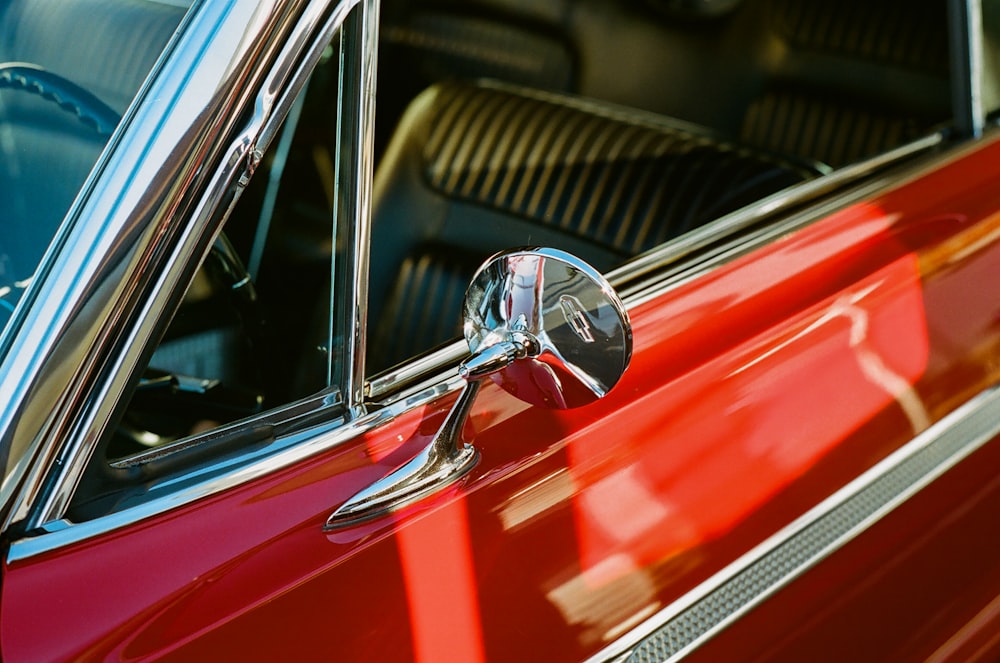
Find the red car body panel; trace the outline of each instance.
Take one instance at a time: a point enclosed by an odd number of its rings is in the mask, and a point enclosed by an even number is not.
[[[994,524],[1000,503],[1000,447],[995,439],[887,517],[694,652],[690,660],[700,662],[736,660],[747,661],[996,661],[1000,655],[1000,574],[996,562],[1000,536]]]
[[[483,457],[464,482],[383,519],[326,533],[322,528],[333,508],[410,457],[432,436],[454,399],[451,395],[296,465],[110,533],[11,563],[4,569],[0,645],[7,660],[197,658],[409,660],[577,660],[593,654],[648,616],[683,595],[893,451],[953,408],[996,380],[1000,337],[1000,242],[1000,145],[994,139],[950,157],[939,168],[827,217],[676,288],[648,295],[630,309],[636,342],[631,366],[610,396],[586,408],[560,412],[526,406],[492,385],[482,391],[467,428]],[[995,610],[943,620],[927,607],[946,598],[940,582],[926,595],[903,590],[928,571],[920,551],[882,558],[936,521],[927,541],[962,540],[944,558],[959,565],[999,492],[993,479],[1000,455],[990,446],[827,561],[784,590],[702,651],[706,661],[783,653],[790,661],[822,645],[839,624],[863,634],[877,628],[880,611],[920,631],[919,647],[905,628],[879,631],[888,653],[921,656],[941,645],[964,623],[996,623]],[[990,606],[1000,582],[993,569],[988,583],[963,585],[978,606]],[[822,598],[873,568],[880,572],[831,605]],[[973,480],[985,487],[971,498],[959,489]],[[847,618],[858,608],[872,623]]]

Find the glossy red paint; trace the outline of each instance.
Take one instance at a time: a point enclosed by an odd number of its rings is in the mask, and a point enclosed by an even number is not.
[[[571,472],[580,495],[574,500],[584,573],[603,565],[608,557],[619,556],[636,569],[697,550],[723,537],[807,473],[873,417],[895,402],[908,414],[913,432],[926,428],[929,418],[910,386],[926,367],[927,344],[915,257],[905,256],[734,351],[717,357],[643,397],[627,408],[635,414],[622,423],[610,418],[600,422],[568,446]]]
[[[692,655],[691,662],[731,661],[934,661],[996,661],[1000,655],[1000,573],[996,562],[1000,541],[995,522],[1000,503],[1000,444],[994,440],[858,538],[742,618]]]
[[[863,203],[853,206],[632,309],[636,346],[631,368],[611,396],[581,410],[558,412],[525,406],[492,385],[484,388],[469,424],[483,458],[464,483],[384,519],[325,534],[321,527],[335,506],[406,459],[434,434],[454,396],[402,416],[374,432],[284,470],[103,536],[13,564],[4,570],[0,642],[5,660],[201,658],[384,660],[576,660],[597,651],[650,613],[677,598],[912,437],[914,433],[997,378],[1000,300],[978,285],[1000,276],[1000,200],[991,184],[1000,176],[1000,145],[994,139],[948,159],[941,168]],[[794,596],[783,604],[789,612],[806,603]]]
[[[475,559],[465,500],[460,497],[446,507],[430,513],[418,528],[400,527],[396,538],[413,638],[414,660],[422,662],[458,660],[474,663],[485,660],[482,620],[475,571]]]

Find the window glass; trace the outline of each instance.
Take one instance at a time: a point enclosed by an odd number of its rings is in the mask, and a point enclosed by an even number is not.
[[[0,101],[0,190],[4,204],[0,205],[0,330],[6,325],[22,292],[30,283],[44,253],[114,129],[177,28],[187,9],[184,2],[150,2],[146,0],[14,0],[0,4]]]
[[[138,498],[162,482],[199,474],[191,469],[207,459],[217,472],[276,441],[278,427],[322,403],[327,421],[336,415],[340,403],[349,324],[345,293],[352,279],[351,235],[356,207],[357,113],[358,100],[356,38],[361,11],[355,8],[333,38],[232,211],[203,263],[197,266],[188,289],[110,434],[102,441],[76,493],[70,514],[72,521],[92,518]]]
[[[158,346],[126,412],[117,436],[123,445],[109,448],[109,458],[117,458],[232,422],[335,385],[340,370],[343,335],[330,310],[340,299],[332,294],[344,289],[344,276],[339,273],[346,247],[341,219],[350,194],[351,166],[337,139],[340,102],[340,39],[339,34],[290,112],[289,117],[227,221]],[[338,288],[331,288],[331,279],[338,280]]]
[[[1000,3],[996,0],[983,0],[982,6],[983,50],[983,102],[986,113],[994,113],[1000,109]]]

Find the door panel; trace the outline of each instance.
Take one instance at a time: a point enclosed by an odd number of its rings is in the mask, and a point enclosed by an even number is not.
[[[815,567],[697,651],[690,660],[707,662],[733,660],[770,661],[995,661],[1000,653],[1000,570],[996,563],[1000,539],[994,523],[1000,503],[1000,446],[995,439],[844,548]]]
[[[53,552],[19,558],[16,543],[3,580],[1,645],[6,660],[154,656],[397,660],[575,660],[588,656],[722,568],[995,380],[1000,363],[1000,303],[987,284],[1000,277],[1000,204],[992,190],[1000,169],[1000,149],[995,140],[944,161],[941,168],[864,203],[856,204],[673,290],[643,293],[631,309],[636,344],[631,367],[608,398],[578,410],[557,412],[528,407],[492,385],[484,386],[467,427],[483,457],[463,482],[383,519],[324,533],[326,519],[341,502],[411,457],[433,435],[456,396],[452,393],[287,469]]]

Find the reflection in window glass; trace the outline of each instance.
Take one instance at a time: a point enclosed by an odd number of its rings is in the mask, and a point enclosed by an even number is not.
[[[983,102],[986,113],[993,113],[1000,109],[1000,3],[996,0],[984,0],[982,4],[983,40],[983,69],[982,74]]]
[[[0,328],[6,325],[22,292],[30,282],[44,253],[117,124],[180,23],[186,9],[177,3],[159,3],[125,0],[97,3],[91,0],[13,0],[0,6],[0,115],[0,257]]]
[[[340,293],[348,287],[348,236],[353,217],[356,148],[350,108],[357,105],[351,74],[356,60],[351,53],[355,10],[327,49],[227,221],[164,334],[102,454],[114,467],[136,467],[157,455],[159,449],[178,440],[209,431],[339,385],[344,344]],[[327,398],[332,402],[339,398],[333,389]]]

